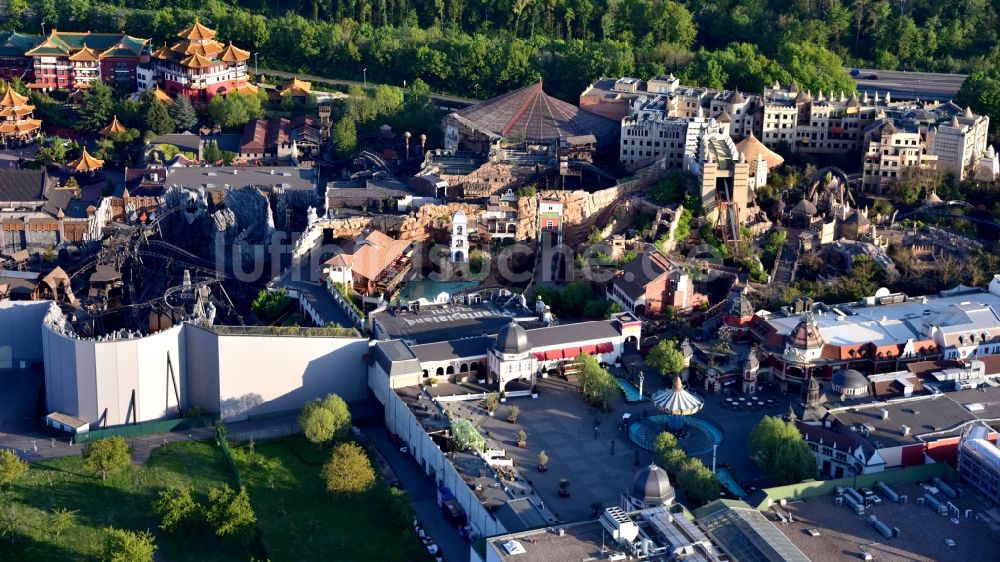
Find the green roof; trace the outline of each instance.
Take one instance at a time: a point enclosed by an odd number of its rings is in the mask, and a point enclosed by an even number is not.
[[[728,499],[717,499],[691,511],[691,513],[696,520],[709,516],[725,508],[741,508],[752,509],[750,505],[740,500]]]
[[[125,34],[109,33],[74,32],[60,32],[56,31],[47,36],[47,41],[40,41],[41,45],[34,49],[29,49],[32,56],[54,56],[67,55],[82,49],[85,45],[99,53],[111,50],[106,56],[139,56],[148,40],[133,37]]]
[[[41,36],[20,34],[15,32],[3,38],[2,43],[0,43],[0,56],[11,57],[23,57],[26,52],[41,42]]]

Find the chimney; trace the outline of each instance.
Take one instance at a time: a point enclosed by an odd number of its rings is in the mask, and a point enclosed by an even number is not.
[[[904,426],[901,426],[901,432],[903,436],[907,436],[910,435],[910,427],[906,425],[902,425]]]
[[[880,411],[882,420],[887,420],[889,417],[889,412],[885,409],[881,409]]]

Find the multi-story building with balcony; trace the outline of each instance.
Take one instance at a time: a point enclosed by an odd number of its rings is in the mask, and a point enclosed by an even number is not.
[[[230,42],[227,46],[215,40],[216,32],[196,20],[191,26],[178,33],[179,40],[170,45],[166,44],[152,52],[149,68],[143,70],[143,83],[148,87],[156,83],[171,96],[185,95],[196,105],[206,105],[214,95],[235,92],[246,94],[256,94],[257,88],[249,83],[247,62],[250,56],[249,51],[239,49]]]
[[[867,148],[863,163],[862,188],[866,192],[877,195],[886,195],[893,184],[908,173],[924,171],[933,172],[937,169],[938,157],[928,153],[923,136],[913,123],[900,123],[896,126],[891,119],[885,118],[867,127],[864,137]]]
[[[80,32],[62,32],[54,30],[43,40],[24,52],[24,57],[31,61],[33,80],[29,87],[43,90],[74,89],[85,87],[97,80],[102,80],[124,92],[135,90],[136,68],[148,58],[148,40],[123,34]]]

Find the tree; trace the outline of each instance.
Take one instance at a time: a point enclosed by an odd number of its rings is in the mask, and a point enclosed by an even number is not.
[[[100,80],[94,80],[84,94],[80,114],[79,124],[81,129],[95,131],[99,130],[108,124],[112,119],[115,106],[114,93],[111,87]]]
[[[646,364],[655,369],[663,376],[668,378],[681,372],[684,368],[684,357],[673,342],[666,340],[660,340],[650,351],[646,359]]]
[[[580,353],[575,360],[580,367],[579,378],[582,391],[591,404],[605,408],[618,390],[617,384],[607,370],[601,367],[596,358],[590,354]]]
[[[136,531],[108,528],[103,560],[110,562],[153,562],[155,553],[157,549],[153,534],[148,531]]]
[[[995,67],[978,70],[970,74],[961,85],[957,97],[960,104],[971,107],[976,113],[988,115],[990,119],[990,135],[995,140],[1000,139],[1000,68]]]
[[[331,457],[323,467],[321,472],[328,491],[335,494],[353,494],[365,492],[371,488],[375,481],[375,474],[370,461],[364,450],[357,443],[349,442],[340,444],[334,447]]]
[[[756,459],[757,464],[780,485],[798,482],[815,476],[817,469],[816,460],[795,425],[773,416],[765,416],[752,431],[748,443],[751,456]]]
[[[13,544],[21,528],[24,524],[24,518],[20,510],[19,504],[11,502],[0,507],[0,536],[5,537],[9,537],[12,544]]]
[[[61,532],[75,526],[76,522],[77,510],[71,510],[64,508],[55,508],[52,513],[52,522],[51,527],[57,537],[61,536]]]
[[[687,455],[681,448],[672,448],[666,450],[659,455],[658,464],[668,472],[676,475],[679,471],[684,461],[687,460]]]
[[[213,140],[205,145],[203,151],[203,161],[209,164],[217,164],[222,158],[222,153],[218,146],[217,142]]]
[[[12,450],[6,449],[0,450],[0,489],[4,486],[12,483],[24,475],[28,470],[28,465],[17,456]]]
[[[252,119],[261,117],[263,113],[261,98],[254,95],[244,95],[237,92],[231,92],[224,95],[215,95],[209,103],[209,114],[213,122],[224,128],[230,129],[244,126]]]
[[[174,132],[175,125],[166,106],[161,102],[154,98],[145,108],[144,123],[146,130],[158,135],[164,135]]]
[[[292,303],[284,289],[273,291],[262,289],[251,303],[251,307],[255,315],[256,315],[266,322],[272,322],[282,315]]]
[[[386,495],[386,507],[385,512],[390,515],[390,521],[400,530],[408,528],[416,514],[406,492],[398,487],[390,486]]]
[[[94,441],[87,443],[83,450],[84,465],[88,470],[101,474],[102,480],[106,479],[108,473],[130,466],[131,459],[129,449],[123,437],[115,436]]]
[[[177,131],[193,131],[198,125],[198,120],[197,115],[189,99],[185,96],[178,96],[173,105],[169,109],[169,115],[172,120]]]
[[[191,489],[187,486],[169,488],[160,492],[158,498],[154,504],[153,509],[161,519],[160,528],[168,532],[174,532],[191,525],[202,517],[202,506],[194,499]]]
[[[676,448],[678,443],[675,435],[669,432],[661,432],[655,438],[653,446],[653,450],[658,454],[662,454],[668,450]]]
[[[331,139],[335,149],[339,155],[345,156],[353,152],[357,146],[357,132],[354,120],[349,116],[346,115],[336,122],[331,135]]]
[[[299,418],[299,422],[307,439],[321,447],[326,443],[335,439],[342,439],[346,437],[351,426],[351,417],[346,402],[336,394],[329,394],[323,399],[315,399],[307,403],[303,408]]]
[[[585,303],[593,297],[593,290],[589,282],[583,281],[575,281],[568,284],[561,294],[559,301],[560,305],[560,313],[566,315],[579,316],[583,315]]]
[[[235,540],[245,539],[254,533],[255,525],[257,520],[245,487],[237,491],[225,484],[212,488],[209,492],[209,507],[207,513],[207,519],[214,529],[217,536]]]
[[[701,504],[718,499],[721,489],[718,479],[698,458],[688,458],[681,465],[677,475],[677,484],[683,488],[688,497]]]

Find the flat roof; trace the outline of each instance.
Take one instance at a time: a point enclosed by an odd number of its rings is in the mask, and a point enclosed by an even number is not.
[[[489,303],[474,305],[457,304],[435,305],[423,305],[418,313],[405,311],[397,312],[382,311],[372,314],[373,323],[377,324],[380,338],[397,338],[421,344],[465,337],[496,333],[501,327],[509,323],[513,318]]]
[[[293,167],[208,167],[192,166],[167,168],[164,184],[168,186],[174,185],[190,188],[196,188],[209,185],[220,189],[226,185],[236,188],[248,186],[283,186],[287,189],[298,190],[314,190],[318,170]]]
[[[941,393],[885,402],[835,408],[829,411],[841,422],[850,426],[868,426],[868,439],[879,448],[931,441],[936,437],[958,436],[965,425],[980,420],[986,421],[1000,419],[1000,387],[985,387],[981,389]],[[903,425],[910,428],[909,435],[903,435]],[[884,420],[882,410],[889,413]]]
[[[514,535],[506,535],[489,539],[487,543],[501,561],[532,562],[574,562],[591,559],[606,559],[606,554],[602,554],[602,545],[609,551],[621,550],[614,548],[616,542],[606,533],[599,520],[581,523],[557,526],[565,532],[561,536],[552,528]],[[503,545],[514,540],[524,551],[518,554],[510,554]]]
[[[857,345],[870,342],[876,345],[903,344],[907,339],[921,340],[929,337],[929,326],[936,326],[946,334],[983,331],[1000,328],[1000,296],[984,291],[978,291],[944,296],[933,296],[910,299],[902,303],[866,306],[832,305],[829,311],[816,311],[813,316],[815,323],[826,343],[841,346]],[[781,316],[771,315],[763,317],[780,335],[788,336],[801,319],[801,314],[790,314]]]

